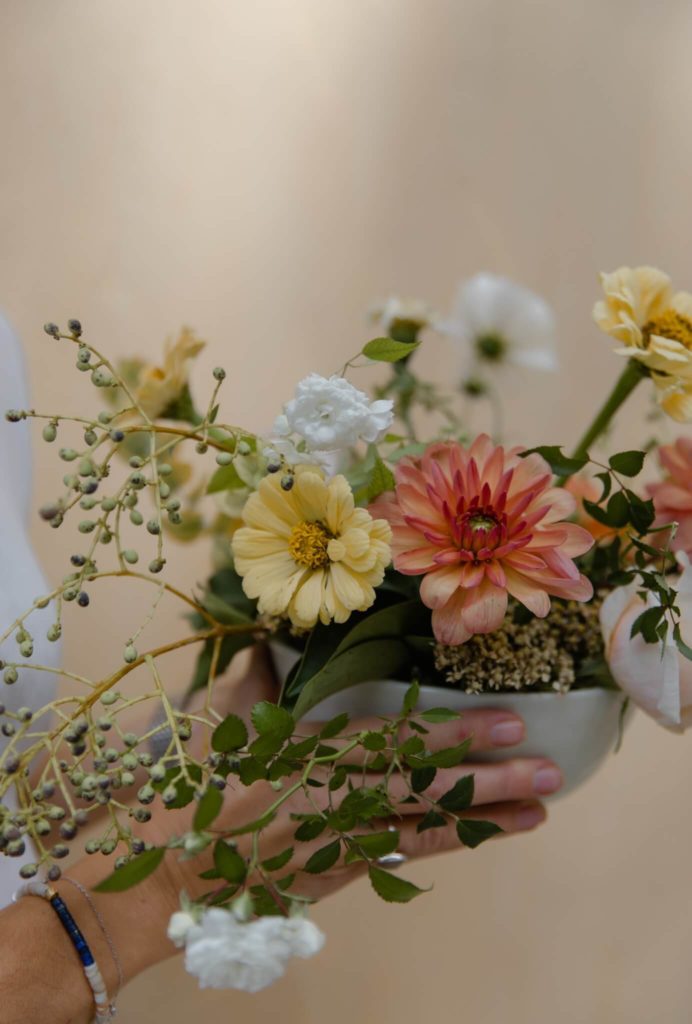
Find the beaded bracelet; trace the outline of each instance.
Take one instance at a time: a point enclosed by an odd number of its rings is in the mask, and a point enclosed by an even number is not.
[[[61,924],[71,941],[81,961],[86,979],[92,991],[96,1007],[95,1024],[110,1024],[116,1013],[114,1004],[109,1003],[104,980],[87,943],[65,903],[58,893],[45,883],[40,881],[31,881],[20,887],[12,898],[16,901],[23,896],[32,895],[40,897],[49,902],[59,919]]]

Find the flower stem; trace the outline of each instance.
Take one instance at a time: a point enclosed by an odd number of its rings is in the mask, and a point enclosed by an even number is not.
[[[615,414],[640,382],[647,374],[646,367],[639,361],[630,359],[617,381],[612,391],[572,453],[572,459],[585,458],[591,445],[603,434],[611,422]]]

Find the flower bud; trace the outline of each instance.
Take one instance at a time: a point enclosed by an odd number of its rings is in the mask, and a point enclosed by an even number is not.
[[[58,325],[52,322],[44,323],[43,329],[45,333],[57,339],[59,338],[60,332]]]
[[[221,367],[216,366],[213,370],[212,373],[215,380],[219,381],[219,382],[224,380],[226,376],[226,371]]]
[[[79,320],[73,318],[68,320],[68,328],[71,334],[75,337],[80,337],[82,333],[82,326]]]

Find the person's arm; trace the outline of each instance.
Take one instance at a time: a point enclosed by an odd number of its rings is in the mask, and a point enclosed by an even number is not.
[[[87,1024],[93,1017],[93,1000],[78,959],[51,906],[41,898],[31,896],[0,913],[0,1001],[2,1024]],[[209,887],[198,875],[213,865],[211,847],[202,856],[186,861],[169,851],[161,867],[138,886],[117,894],[91,894],[118,953],[126,983],[142,971],[177,952],[166,936],[170,915],[178,909],[181,889],[196,899]],[[458,768],[440,771],[434,785],[446,792],[460,776],[475,774],[475,799],[466,816],[495,821],[508,834],[530,830],[543,820],[546,814],[538,799],[560,786],[559,770],[543,759],[514,759],[495,764],[465,764]],[[432,727],[427,742],[439,749],[458,742],[467,734],[473,734],[473,751],[509,746],[520,741],[524,732],[520,720],[505,712],[480,709],[466,714],[463,720]],[[93,911],[81,893],[64,880],[56,884],[90,946],[104,978],[110,996],[115,991],[118,973]],[[460,847],[454,827],[417,832],[418,817],[411,805],[402,805],[395,825],[400,833],[400,851],[412,859]],[[248,788],[229,789],[225,807],[215,825],[221,829],[237,827],[259,816],[277,795],[268,784],[260,782]],[[153,804],[154,817],[142,830],[142,838],[158,846],[191,829],[195,804],[173,813]],[[300,891],[314,899],[323,898],[363,874],[362,865],[337,866],[321,875],[298,874]],[[290,846],[296,825],[290,813],[304,811],[299,793],[285,804],[263,836],[263,850],[270,857]],[[96,854],[77,862],[67,874],[90,890],[109,873],[109,863]],[[252,679],[246,678],[233,707],[242,714],[242,703],[253,704],[267,683],[260,665],[255,661]],[[298,870],[324,839],[317,839],[316,846],[301,842],[292,868]],[[354,728],[369,727],[365,722],[352,724]]]

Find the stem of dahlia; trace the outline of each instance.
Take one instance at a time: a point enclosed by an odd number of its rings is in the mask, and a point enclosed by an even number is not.
[[[616,413],[639,383],[647,374],[646,367],[639,361],[630,359],[617,381],[612,391],[581,439],[572,454],[572,458],[578,459],[587,457],[590,446],[605,432]]]

